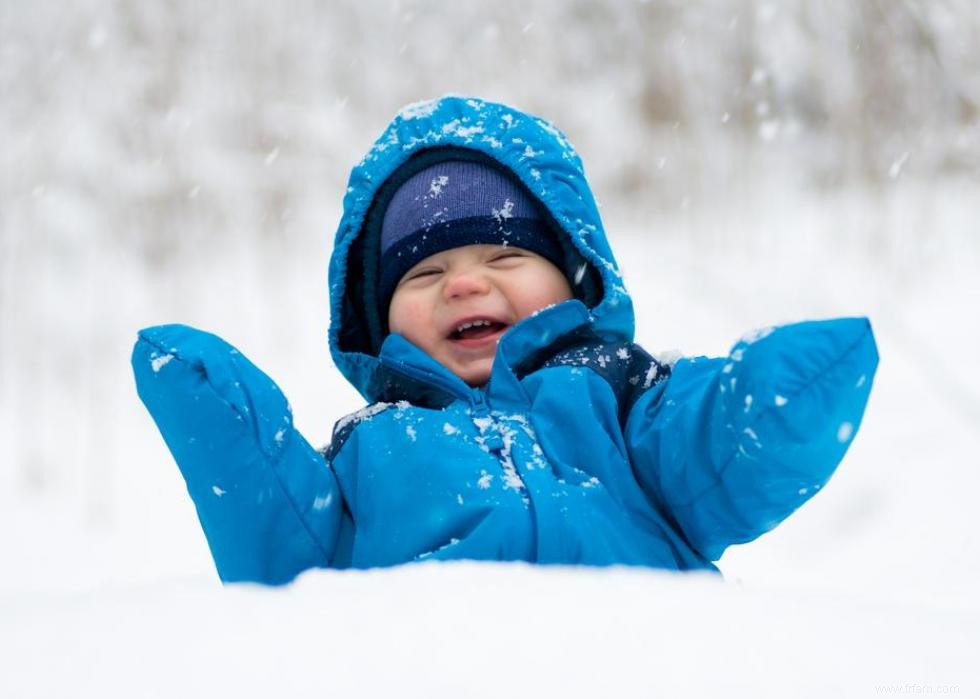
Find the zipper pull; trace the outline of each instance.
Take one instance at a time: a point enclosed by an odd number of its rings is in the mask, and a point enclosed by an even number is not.
[[[472,394],[472,420],[480,431],[480,436],[476,438],[478,443],[490,452],[501,452],[505,445],[486,402],[482,391],[475,389]]]

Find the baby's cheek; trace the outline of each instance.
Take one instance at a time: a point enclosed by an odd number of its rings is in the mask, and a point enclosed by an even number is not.
[[[574,298],[568,281],[562,273],[549,262],[541,260],[539,265],[529,268],[525,276],[512,292],[512,300],[521,319],[549,306]]]
[[[407,336],[407,332],[422,322],[422,307],[418,300],[410,294],[396,292],[389,307],[388,323],[390,330]]]
[[[407,296],[400,299],[393,299],[389,312],[389,328],[391,332],[400,334],[414,344],[430,353],[434,350],[434,321],[431,307],[425,303],[423,299],[419,299],[414,296]]]

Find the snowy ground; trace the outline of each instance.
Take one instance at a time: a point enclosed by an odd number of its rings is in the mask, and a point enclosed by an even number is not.
[[[728,586],[716,580],[628,570],[589,570],[459,563],[425,564],[376,573],[313,573],[282,590],[240,588],[219,592],[202,583],[175,583],[107,588],[95,593],[53,597],[30,595],[2,613],[17,635],[3,635],[0,650],[9,664],[0,683],[8,697],[98,696],[182,697],[269,696],[485,697],[516,696],[575,697],[866,697],[919,693],[976,696],[976,671],[970,669],[980,637],[980,615],[946,608],[898,605],[876,599],[789,590],[776,586]]]
[[[980,487],[980,384],[969,360],[980,339],[974,306],[980,295],[980,248],[975,237],[975,189],[904,184],[879,196],[856,190],[829,199],[760,186],[760,198],[732,198],[643,224],[608,210],[609,227],[638,310],[638,340],[652,350],[721,354],[746,329],[811,317],[864,314],[872,318],[883,357],[864,425],[839,472],[822,494],[761,540],[729,551],[721,562],[727,583],[632,570],[536,569],[525,566],[449,564],[366,572],[314,571],[286,589],[220,588],[176,468],[134,393],[127,358],[136,327],[179,319],[223,334],[277,379],[291,398],[299,427],[314,442],[325,441],[333,420],[360,402],[330,367],[325,345],[325,236],[310,235],[289,251],[272,243],[238,248],[161,276],[106,248],[73,272],[80,302],[101,310],[95,329],[66,318],[61,337],[89,370],[79,387],[51,369],[30,377],[32,387],[47,396],[37,445],[22,431],[29,419],[5,402],[5,453],[38,454],[56,464],[53,481],[42,489],[24,483],[17,462],[3,468],[0,519],[6,573],[0,581],[0,654],[7,662],[0,681],[1,696],[266,696],[270,695],[475,696],[538,692],[576,696],[871,696],[914,693],[980,695],[980,674],[972,659],[980,645],[980,551],[975,500]],[[46,294],[67,297],[70,289],[52,280]],[[101,343],[97,360],[87,353],[93,336]],[[333,222],[317,220],[309,230],[329,230]]]

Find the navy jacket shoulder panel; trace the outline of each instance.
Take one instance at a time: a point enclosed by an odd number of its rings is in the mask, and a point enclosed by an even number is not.
[[[670,376],[671,370],[669,365],[656,359],[635,343],[594,341],[563,348],[541,364],[540,368],[571,366],[590,369],[608,383],[617,400],[619,425],[624,426],[632,408],[643,394],[655,387]]]
[[[342,418],[335,423],[330,443],[320,450],[327,462],[331,463],[346,443],[356,427],[363,422],[372,418],[388,409],[399,405],[392,402],[379,402],[367,406]]]

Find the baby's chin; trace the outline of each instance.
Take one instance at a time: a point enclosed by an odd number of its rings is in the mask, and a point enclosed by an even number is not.
[[[478,388],[484,386],[490,378],[492,365],[492,357],[491,359],[471,362],[467,365],[462,367],[456,367],[454,373],[466,383],[473,388]]]

